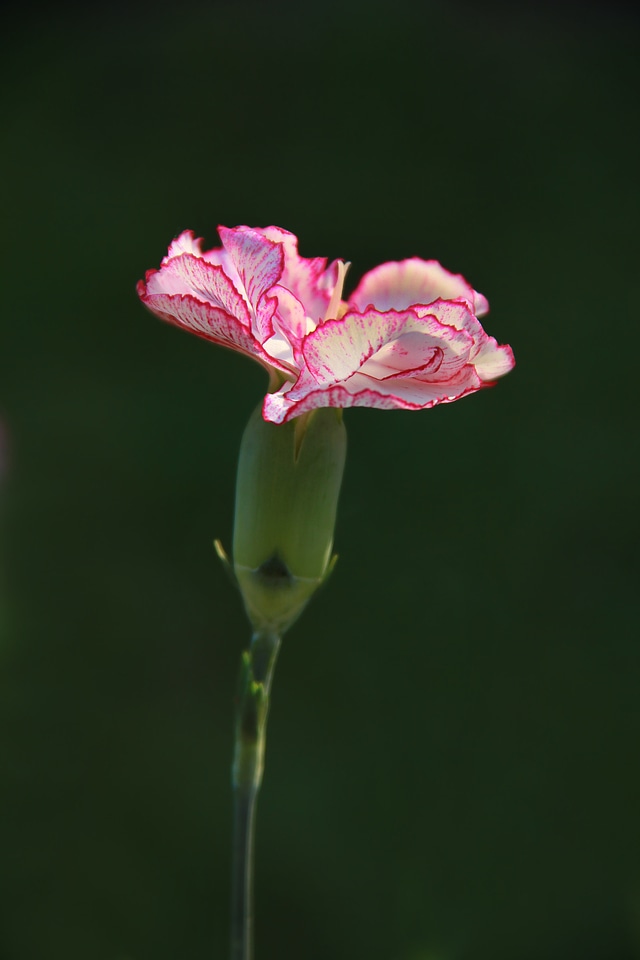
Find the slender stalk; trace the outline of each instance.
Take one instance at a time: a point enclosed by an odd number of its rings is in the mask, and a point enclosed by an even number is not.
[[[253,960],[253,874],[256,802],[263,774],[267,719],[271,684],[280,641],[280,635],[267,631],[257,631],[253,636],[249,650],[243,654],[237,717],[233,771],[234,815],[232,861],[231,922],[231,960]]]

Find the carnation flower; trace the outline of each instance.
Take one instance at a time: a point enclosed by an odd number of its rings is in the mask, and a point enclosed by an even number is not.
[[[385,263],[366,274],[345,303],[342,296],[347,265],[338,260],[327,266],[326,258],[302,258],[298,253],[296,236],[278,227],[256,228],[218,228],[223,246],[204,252],[191,230],[174,239],[158,270],[151,270],[137,286],[140,298],[154,314],[203,338],[254,357],[270,371],[270,391],[264,399],[263,419],[279,424],[319,407],[369,406],[385,409],[423,409],[455,400],[491,384],[515,366],[512,350],[486,334],[478,318],[488,313],[488,302],[459,275],[449,273],[436,261],[416,258]]]

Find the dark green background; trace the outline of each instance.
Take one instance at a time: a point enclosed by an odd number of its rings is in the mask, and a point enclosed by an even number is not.
[[[267,385],[260,367],[161,324],[137,304],[134,282],[161,259],[172,236],[188,226],[216,246],[216,224],[277,224],[300,235],[302,254],[349,258],[351,287],[375,263],[419,254],[462,273],[491,300],[487,331],[513,346],[519,366],[493,390],[426,413],[347,412],[350,448],[335,544],[341,558],[331,583],[287,637],[276,677],[258,834],[257,915],[258,960],[625,960],[640,957],[640,646],[638,620],[638,23],[620,10],[593,7],[332,2],[310,5],[247,4],[15,11],[3,43],[0,410],[7,446],[1,489],[0,792],[0,960],[209,960],[226,956],[233,698],[240,650],[249,634],[240,605],[211,549],[215,535],[230,545],[235,463],[242,428]]]

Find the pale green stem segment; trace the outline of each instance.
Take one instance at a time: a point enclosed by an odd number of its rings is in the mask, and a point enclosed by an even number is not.
[[[255,410],[243,434],[238,467],[234,529],[233,571],[254,631],[250,648],[243,656],[233,772],[234,800],[231,960],[252,960],[254,828],[255,810],[264,764],[265,736],[271,681],[281,636],[292,625],[330,571],[336,512],[346,453],[346,434],[340,410],[325,408],[312,411],[280,426],[265,421],[260,406]],[[218,554],[227,562],[223,549],[217,544]]]
[[[253,960],[253,875],[256,802],[263,774],[266,731],[270,689],[281,638],[276,632],[256,631],[252,638],[250,649],[243,654],[236,725],[235,751],[233,769],[234,813],[232,860],[231,945],[231,960]]]

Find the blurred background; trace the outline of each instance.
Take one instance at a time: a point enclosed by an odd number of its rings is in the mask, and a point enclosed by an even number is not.
[[[212,550],[214,536],[230,547],[236,458],[242,429],[267,386],[260,367],[163,324],[138,305],[134,285],[184,227],[217,246],[217,224],[279,224],[300,236],[302,254],[351,259],[350,288],[377,262],[419,255],[461,273],[491,301],[487,332],[513,347],[519,366],[493,390],[423,413],[348,410],[349,453],[335,540],[340,560],[331,582],[285,639],[274,687],[266,773],[258,814],[257,953],[259,960],[625,960],[640,957],[640,631],[638,627],[638,379],[636,358],[639,194],[638,19],[623,5],[430,2],[242,3],[45,8],[13,5],[2,39],[2,314],[0,323],[0,960],[207,960],[226,957],[231,808],[229,774],[237,667],[249,630],[239,601]]]

